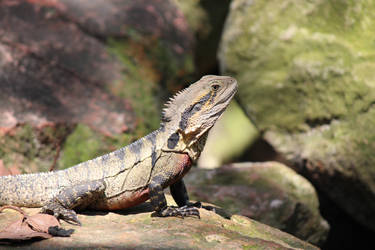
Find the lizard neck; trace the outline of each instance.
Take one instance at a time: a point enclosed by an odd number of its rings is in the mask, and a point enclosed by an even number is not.
[[[173,129],[169,130],[162,128],[163,134],[162,138],[168,138],[164,142],[162,147],[162,151],[168,152],[172,152],[187,153],[193,162],[196,162],[204,148],[208,135],[209,129],[202,134],[197,140],[195,135],[185,135],[180,133],[177,129]]]
[[[196,162],[198,159],[205,146],[208,135],[208,131],[206,131],[196,142],[189,147],[187,147],[185,151],[188,153],[193,162]]]

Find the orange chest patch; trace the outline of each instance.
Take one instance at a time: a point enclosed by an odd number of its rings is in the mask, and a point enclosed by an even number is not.
[[[182,154],[178,154],[178,156],[176,164],[177,164],[176,169],[175,176],[168,181],[167,186],[171,185],[176,182],[182,179],[185,174],[191,169],[192,165],[192,161],[188,154],[184,153]]]
[[[190,155],[183,153],[185,154],[180,154],[178,162],[178,167],[181,177],[183,177],[190,169],[192,165],[192,162],[189,156]]]

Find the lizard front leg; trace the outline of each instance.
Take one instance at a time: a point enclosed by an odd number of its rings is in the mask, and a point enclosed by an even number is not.
[[[50,201],[43,207],[41,212],[44,213],[53,214],[56,218],[60,218],[70,223],[81,225],[81,222],[79,221],[76,213],[73,209],[77,208],[82,209],[88,206],[97,200],[100,196],[104,194],[105,184],[103,180],[96,180],[79,184],[71,187],[67,187],[63,189]]]
[[[193,203],[189,202],[189,197],[183,180],[181,179],[170,186],[170,188],[171,194],[178,206],[181,207],[185,206],[196,207],[201,208],[202,206],[200,201]]]
[[[180,204],[178,204],[181,207],[175,207],[167,206],[167,202],[163,190],[162,183],[165,183],[166,178],[162,175],[157,175],[152,178],[149,187],[149,191],[151,203],[152,206],[158,216],[163,217],[175,216],[176,217],[195,216],[200,217],[199,210],[195,207],[191,207],[186,204],[182,206],[182,199]]]

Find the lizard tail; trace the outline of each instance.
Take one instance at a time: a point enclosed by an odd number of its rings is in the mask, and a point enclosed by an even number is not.
[[[44,205],[55,193],[54,191],[58,185],[56,185],[58,180],[58,175],[52,174],[57,172],[49,172],[47,173],[28,174],[18,175],[14,175],[4,176],[0,177],[0,205],[10,205],[30,207],[40,207]]]

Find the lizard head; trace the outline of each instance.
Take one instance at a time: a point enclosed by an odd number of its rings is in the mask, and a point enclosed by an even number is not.
[[[172,142],[168,141],[168,148],[173,149],[182,141],[184,145],[188,147],[193,144],[214,125],[216,121],[222,114],[237,91],[237,82],[234,78],[227,76],[219,76],[209,75],[203,77],[198,81],[178,93],[168,101],[164,110],[163,109],[162,125],[169,133]]]

